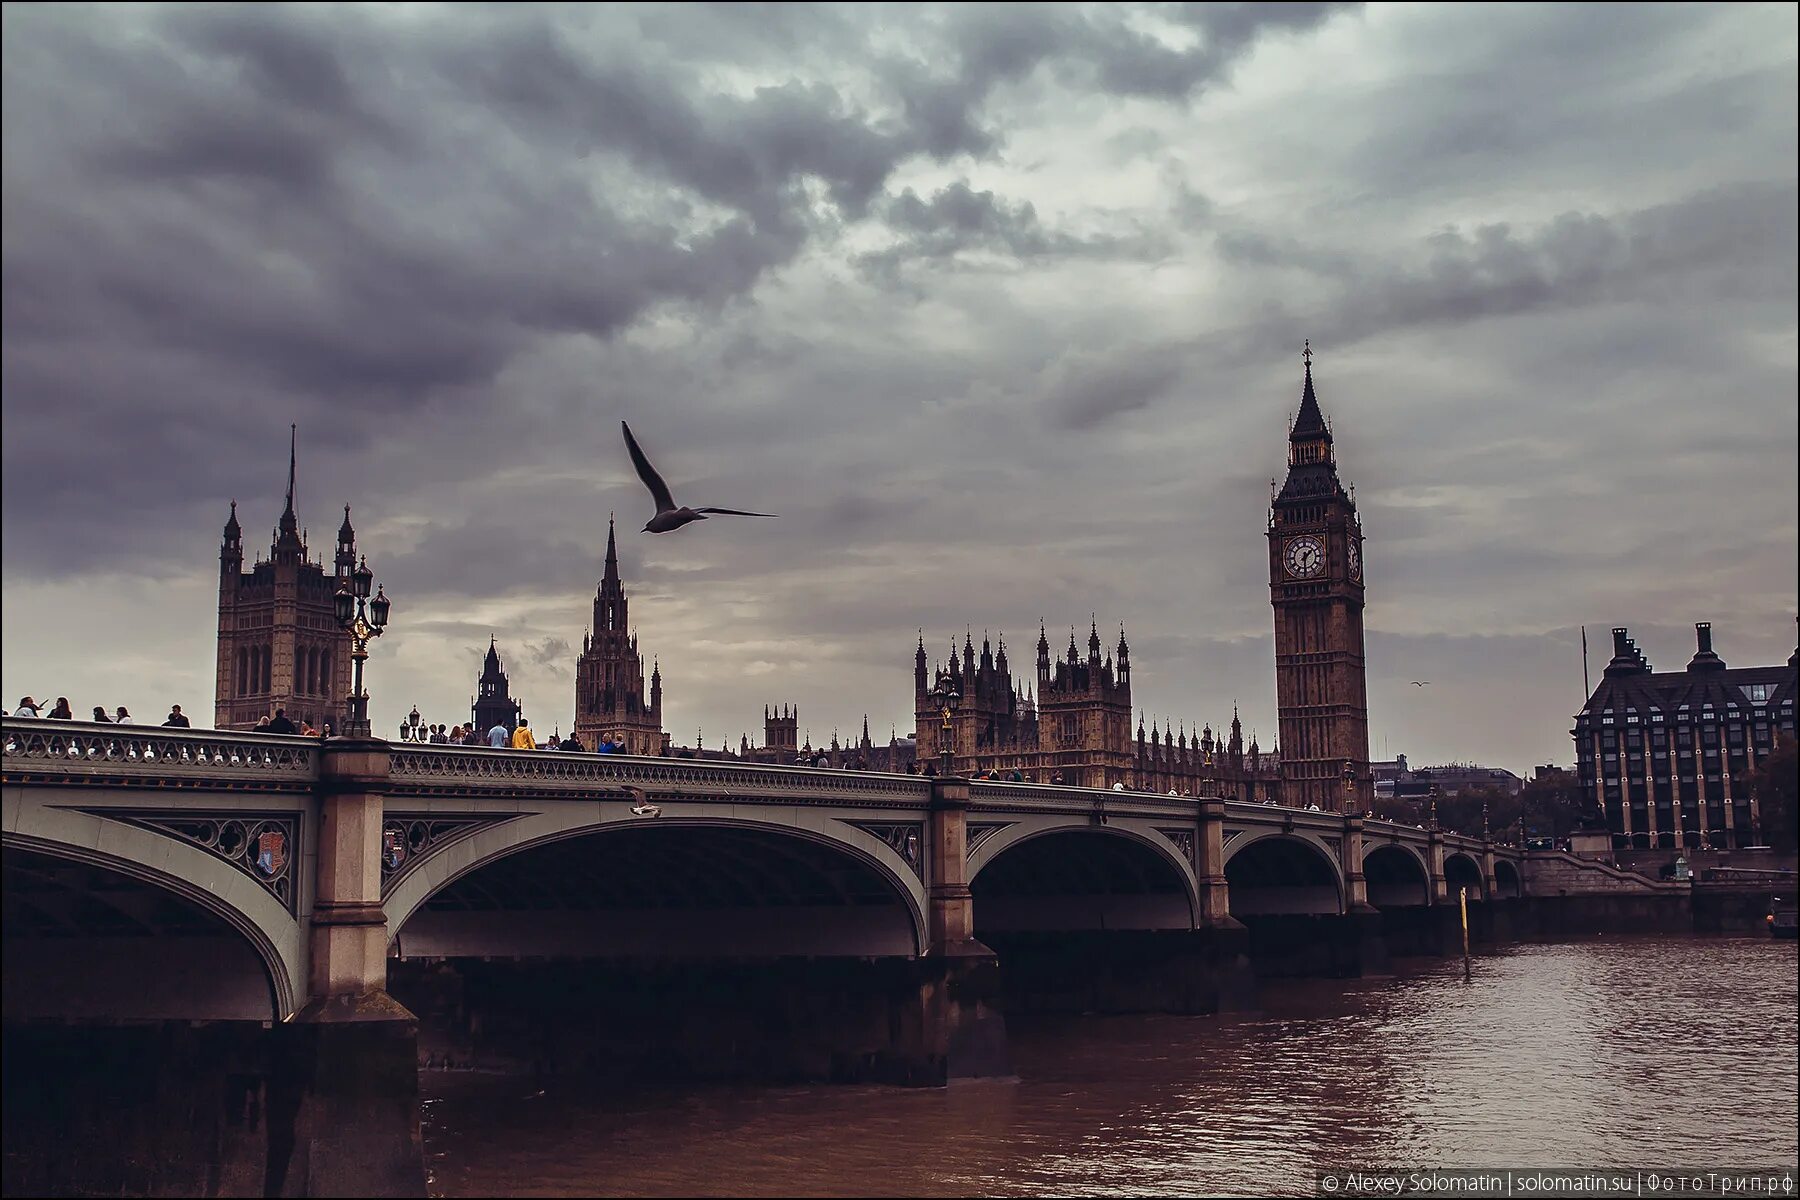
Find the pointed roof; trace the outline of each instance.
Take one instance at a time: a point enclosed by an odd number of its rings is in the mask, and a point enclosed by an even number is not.
[[[1305,366],[1303,395],[1300,409],[1290,430],[1290,442],[1323,440],[1328,443],[1333,439],[1318,404],[1310,371],[1311,352],[1309,340],[1302,355]]]
[[[498,674],[500,670],[500,664],[497,653],[495,639],[491,634],[490,639],[490,647],[485,658],[483,673],[484,677],[491,677]]]
[[[613,514],[609,513],[609,521],[608,538],[603,577],[603,584],[608,583],[616,585],[620,582],[616,546],[615,527]]]
[[[340,543],[354,542],[354,532],[350,518],[350,504],[344,504],[344,519],[338,532],[338,536]]]
[[[241,532],[241,526],[237,520],[236,502],[233,498],[230,503],[230,514],[223,530],[227,540],[236,538]]]
[[[296,468],[297,424],[290,424],[290,464],[286,494],[286,503],[282,519],[284,529],[291,526],[295,520],[294,500]]]

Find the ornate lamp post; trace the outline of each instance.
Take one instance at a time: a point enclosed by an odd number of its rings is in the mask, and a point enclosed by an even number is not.
[[[1481,815],[1481,837],[1484,842],[1489,840],[1489,807],[1487,795],[1484,789],[1482,798]]]
[[[1342,811],[1351,811],[1350,803],[1353,797],[1356,780],[1355,768],[1351,760],[1345,759],[1343,763],[1340,774],[1344,796],[1344,807]]]
[[[352,738],[371,738],[372,732],[367,713],[368,695],[363,687],[363,671],[370,641],[381,635],[389,620],[391,602],[380,589],[370,600],[373,577],[364,557],[334,598],[334,615],[337,623],[351,635],[354,667],[352,695],[348,699],[344,736]]]
[[[419,741],[418,729],[420,722],[420,714],[415,704],[412,708],[408,716],[408,723],[411,734],[411,740],[415,741]]]
[[[1437,808],[1437,803],[1439,791],[1438,786],[1435,782],[1429,785],[1428,800],[1429,805],[1428,814],[1428,830],[1435,830],[1439,829],[1439,822]]]
[[[947,674],[940,677],[932,694],[940,709],[941,721],[939,738],[940,775],[947,778],[951,775],[953,756],[952,740],[953,736],[952,714],[960,696]]]

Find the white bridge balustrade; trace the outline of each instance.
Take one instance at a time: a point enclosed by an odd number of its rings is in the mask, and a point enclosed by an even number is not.
[[[1465,884],[1477,898],[1528,892],[1521,852],[1474,839],[1324,812],[1069,787],[625,756],[424,746],[10,718],[4,721],[4,831],[11,912],[18,855],[73,864],[161,890],[244,936],[267,973],[271,1015],[285,1018],[334,986],[308,963],[325,925],[381,929],[390,954],[618,952],[690,939],[696,956],[772,947],[751,910],[773,903],[812,913],[819,940],[801,953],[924,955],[957,938],[956,910],[986,929],[1194,929],[1270,914],[1339,914],[1366,909],[1443,903]],[[659,883],[668,908],[623,941],[588,930],[568,941],[501,912],[527,899],[499,895],[498,863],[522,863],[622,862],[631,836],[653,826],[656,855],[688,873]],[[679,864],[684,844],[713,856],[718,879]],[[786,895],[783,871],[818,886]],[[933,912],[953,914],[947,930],[934,935]]]

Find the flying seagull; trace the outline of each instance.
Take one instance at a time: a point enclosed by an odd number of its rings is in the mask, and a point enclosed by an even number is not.
[[[656,817],[661,815],[661,807],[649,801],[644,790],[633,786],[626,786],[622,789],[635,801],[630,810],[633,815],[645,817]]]
[[[1418,686],[1422,687],[1428,685],[1430,681],[1410,681],[1413,686]]]
[[[656,515],[643,527],[643,532],[662,533],[672,531],[694,521],[704,520],[708,514],[742,515],[768,517],[775,515],[716,507],[691,508],[674,504],[667,485],[652,466],[634,438],[627,423],[621,421],[625,442],[638,475],[650,491],[657,507]]]

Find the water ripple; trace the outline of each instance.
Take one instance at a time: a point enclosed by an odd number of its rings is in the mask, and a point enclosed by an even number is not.
[[[1271,986],[1262,1014],[1214,1018],[1146,1017],[1015,1022],[1012,1035],[1021,1082],[922,1091],[871,1087],[701,1088],[599,1096],[490,1077],[427,1075],[424,1124],[435,1195],[959,1196],[1288,1194],[1310,1192],[1315,1169],[1348,1165],[1525,1165],[1792,1163],[1800,1152],[1800,1067],[1796,1056],[1800,974],[1793,945],[1756,939],[1627,938],[1515,949],[1478,960],[1468,983],[1457,961],[1371,981],[1287,981]]]

